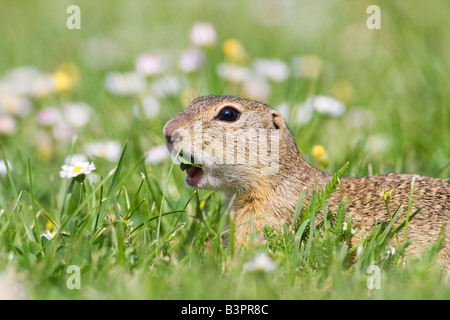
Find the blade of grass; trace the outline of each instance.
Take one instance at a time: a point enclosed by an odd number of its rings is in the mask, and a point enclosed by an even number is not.
[[[67,223],[83,209],[88,203],[91,199],[91,195],[88,195],[83,201],[83,202],[79,204],[72,214],[65,219],[60,225],[60,229],[57,231],[59,232],[63,231],[63,229]],[[110,181],[110,177],[114,174],[116,173],[117,169],[114,171],[110,171],[108,175],[100,181],[92,191],[91,194],[95,194],[98,190],[102,189],[104,184],[108,181]],[[100,202],[99,206],[103,204],[105,202]]]
[[[163,210],[164,201],[166,197],[168,185],[169,183],[169,179],[172,173],[175,163],[173,160],[172,163],[169,169],[165,183],[164,187],[164,191],[163,191],[160,205],[159,216],[157,226],[156,242],[159,242],[160,237],[161,221],[162,214]],[[178,159],[180,153],[184,146],[189,140],[190,139],[184,139],[184,141],[181,147],[177,153],[176,155],[176,159]],[[189,138],[193,135],[195,131],[200,125],[199,125],[193,129],[188,138]]]
[[[407,238],[407,233],[408,225],[410,218],[410,213],[412,205],[414,188],[415,181],[415,177],[413,177],[411,184],[411,188],[409,197],[408,206],[406,214],[405,227],[404,236],[404,240],[408,239]]]
[[[301,211],[306,193],[306,189],[303,189],[300,195],[294,214],[293,220],[291,226],[291,231],[295,229],[294,228],[296,224]]]
[[[310,218],[309,234],[304,253],[303,254],[302,263],[304,263],[308,260],[311,247],[314,236],[315,228],[315,221],[314,221],[316,210],[316,194],[317,194],[316,190],[313,190],[310,207],[310,215],[309,220]]]
[[[28,160],[28,172],[30,187],[30,195],[32,204],[32,208],[34,219],[34,223],[35,233],[38,239],[38,241],[41,245],[42,244],[41,241],[39,234],[40,236],[39,225],[37,219],[37,212],[36,208],[35,201],[33,186],[32,176],[31,169],[31,165],[29,157]]]
[[[117,221],[116,233],[117,241],[118,254],[118,258],[121,263],[125,263],[124,235],[123,226],[121,219],[120,213],[118,207],[117,198],[113,193],[112,195],[113,207]]]
[[[129,235],[133,234],[134,233],[139,229],[141,228],[146,224],[150,222],[159,218],[159,216],[155,216],[149,219],[144,222],[143,222],[137,226],[131,231]],[[176,210],[174,211],[163,213],[163,217],[164,216],[177,213],[182,213],[187,211],[184,210]]]
[[[109,187],[106,194],[106,200],[100,204],[102,205],[98,214],[98,220],[100,224],[103,220],[107,209],[112,199],[112,193],[113,193],[117,183],[123,164],[124,160],[124,156],[128,145],[128,141],[127,140],[123,149],[116,168],[114,171],[110,186]],[[106,180],[110,180],[111,174],[110,174],[104,179]],[[80,205],[75,212],[78,213],[81,209],[81,205]],[[86,199],[82,204],[83,204],[83,206],[87,203]],[[88,199],[90,197],[87,197],[87,201]]]
[[[0,147],[2,154],[3,160],[5,165],[7,176],[9,180],[14,197],[17,202],[19,198],[19,197],[12,175],[11,171],[9,167],[6,155],[3,147],[0,143]],[[29,240],[34,242],[36,241],[33,233],[29,225],[26,220],[25,214],[22,207],[22,205],[19,201],[19,212],[24,228]]]
[[[9,226],[14,215],[15,210],[17,209],[20,204],[20,200],[23,193],[24,192],[20,192],[17,199],[16,200],[9,216],[7,220],[7,223],[5,223],[1,231],[0,232],[0,237],[3,233],[7,228]]]

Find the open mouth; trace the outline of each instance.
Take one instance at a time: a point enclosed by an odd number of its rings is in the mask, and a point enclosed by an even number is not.
[[[203,173],[202,166],[200,165],[194,164],[194,160],[193,156],[190,157],[190,161],[183,157],[184,156],[180,153],[179,157],[180,163],[181,161],[180,167],[182,171],[186,171],[187,175],[186,178],[186,182],[189,186],[194,187],[199,187],[199,183],[200,183],[203,177]]]

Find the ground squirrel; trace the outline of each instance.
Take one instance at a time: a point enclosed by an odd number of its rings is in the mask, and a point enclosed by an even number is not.
[[[166,123],[163,130],[168,148],[172,155],[182,159],[181,168],[187,172],[186,183],[193,187],[214,189],[223,191],[227,194],[231,211],[235,216],[236,239],[242,242],[252,231],[251,223],[245,223],[252,219],[253,227],[260,232],[266,223],[274,227],[292,220],[295,208],[301,192],[306,189],[305,205],[311,196],[313,188],[322,188],[333,176],[313,167],[305,161],[299,151],[292,135],[283,118],[279,113],[263,103],[230,96],[206,96],[194,99],[187,108],[174,118]],[[411,212],[421,207],[421,211],[408,224],[408,237],[414,239],[407,251],[411,253],[419,252],[436,240],[444,225],[447,240],[450,230],[447,224],[450,212],[450,181],[416,175],[392,173],[360,178],[345,177],[340,180],[343,200],[352,200],[348,205],[348,210],[352,215],[357,233],[353,238],[357,240],[362,232],[369,232],[376,221],[389,221],[384,201],[380,196],[380,191],[394,188],[392,200],[388,203],[393,212],[402,201],[407,207],[413,177],[415,177],[414,192],[414,199]],[[450,266],[450,246],[448,241],[440,254],[440,260],[448,270]],[[340,201],[338,190],[328,203],[328,210],[334,210]]]

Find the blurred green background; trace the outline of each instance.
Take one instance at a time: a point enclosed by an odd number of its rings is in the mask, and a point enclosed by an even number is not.
[[[274,107],[286,101],[292,110],[311,94],[331,96],[339,95],[340,87],[335,85],[344,82],[344,91],[350,87],[350,95],[345,94],[347,113],[356,107],[370,110],[370,126],[363,125],[354,131],[343,116],[336,120],[323,117],[303,128],[290,121],[301,150],[308,155],[313,144],[322,144],[331,155],[331,161],[325,169],[334,170],[347,160],[352,161],[352,174],[368,174],[366,166],[372,161],[374,173],[401,171],[448,177],[447,161],[450,148],[449,135],[449,81],[446,75],[450,66],[450,25],[446,16],[449,6],[447,1],[393,1],[381,3],[381,30],[369,30],[366,26],[367,8],[373,1],[322,1],[315,3],[300,1],[155,1],[6,1],[0,5],[0,75],[16,67],[31,66],[53,73],[62,63],[73,62],[80,70],[80,80],[74,88],[62,95],[35,102],[35,109],[69,100],[81,100],[93,107],[99,116],[95,121],[99,138],[105,137],[123,140],[136,128],[143,131],[138,133],[149,140],[144,147],[162,143],[161,128],[164,123],[183,108],[181,100],[207,94],[224,94],[243,95],[240,91],[216,75],[216,65],[225,59],[221,44],[232,37],[242,44],[247,54],[247,64],[256,59],[280,59],[290,65],[294,56],[315,55],[323,61],[321,76],[313,80],[291,77],[282,83],[274,83],[266,102]],[[133,97],[116,97],[105,90],[104,82],[107,72],[125,72],[133,70],[136,57],[143,52],[163,52],[171,54],[172,63],[164,73],[177,74],[176,59],[183,50],[192,46],[188,32],[196,21],[208,21],[216,28],[217,40],[206,52],[206,65],[188,77],[187,97],[171,97],[161,102],[161,113],[144,126],[132,126],[136,119],[132,116]],[[70,30],[66,27],[67,7],[75,3],[81,8],[81,30]],[[366,148],[367,141],[382,144],[381,153]],[[88,137],[92,130],[87,127]]]

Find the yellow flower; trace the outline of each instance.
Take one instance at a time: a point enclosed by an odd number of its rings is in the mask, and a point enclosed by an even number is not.
[[[58,69],[52,74],[52,79],[56,89],[58,92],[70,90],[78,81],[80,77],[80,72],[77,66],[71,62],[67,62],[60,65]]]
[[[202,200],[199,205],[200,210],[201,210],[205,207],[206,201],[204,200]]]
[[[72,81],[69,75],[65,72],[61,70],[57,70],[52,74],[54,84],[57,91],[61,92],[62,91],[66,91],[72,87]]]
[[[380,193],[380,197],[386,202],[388,202],[392,200],[393,196],[394,188],[392,188],[388,191],[385,191],[383,188]]]
[[[328,162],[328,154],[324,147],[320,145],[314,145],[312,149],[312,154],[320,163],[325,164]]]
[[[236,62],[240,63],[245,61],[247,57],[244,47],[242,45],[238,40],[234,39],[227,39],[223,44],[222,48],[225,55],[226,56],[235,62]]]
[[[315,158],[319,158],[323,157],[326,153],[326,151],[324,147],[320,145],[314,145],[312,149],[312,154]]]
[[[46,229],[50,231],[53,230],[54,226],[54,224],[49,220],[48,220],[45,226]]]

